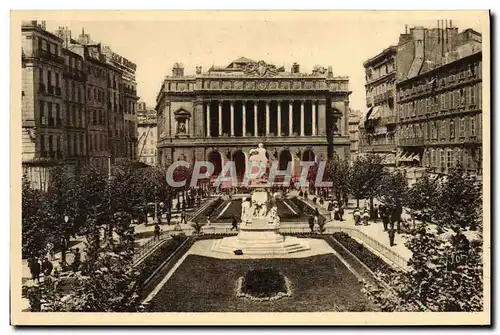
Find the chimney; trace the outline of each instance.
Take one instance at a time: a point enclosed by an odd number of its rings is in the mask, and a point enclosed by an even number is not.
[[[201,74],[202,72],[202,67],[201,66],[197,66],[196,69],[196,74]]]
[[[296,62],[294,62],[292,66],[292,71],[290,72],[295,73],[300,73],[300,65]]]
[[[333,77],[333,71],[332,66],[328,66],[328,71],[327,75],[329,78]]]
[[[183,77],[184,75],[184,67],[182,63],[178,62],[175,62],[172,69],[172,76],[175,77]]]

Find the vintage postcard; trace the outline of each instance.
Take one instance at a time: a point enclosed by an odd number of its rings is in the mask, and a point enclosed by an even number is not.
[[[490,295],[490,17],[486,11],[15,11],[11,12],[11,208],[11,323],[15,325],[490,325],[491,300]]]

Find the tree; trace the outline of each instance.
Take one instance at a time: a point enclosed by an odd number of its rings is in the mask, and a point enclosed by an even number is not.
[[[438,188],[439,184],[437,179],[431,177],[428,173],[424,173],[422,177],[416,181],[408,191],[406,206],[414,212],[414,219],[416,219],[428,223],[432,222],[433,218],[433,209],[437,206],[438,192]]]
[[[336,154],[333,159],[330,159],[327,163],[326,170],[326,174],[328,181],[332,182],[332,187],[337,200],[341,200],[343,195],[349,193],[349,183],[350,167],[348,161],[344,159],[340,159]]]
[[[348,179],[349,189],[357,201],[357,205],[359,208],[359,199],[364,198],[369,198],[370,202],[370,210],[373,210],[373,199],[378,193],[381,182],[381,178],[385,173],[386,169],[382,164],[382,156],[370,154],[365,156],[359,157],[353,164],[349,170]]]
[[[405,175],[400,171],[390,172],[386,170],[381,177],[381,182],[379,186],[378,194],[384,204],[391,209],[391,223],[397,222],[397,231],[400,232],[401,215],[404,205],[406,205],[408,194],[408,182]]]
[[[44,192],[37,190],[31,188],[28,179],[23,176],[22,185],[22,251],[23,257],[35,256],[36,257],[42,256],[47,242],[48,242],[51,233],[50,208],[48,201]]]
[[[482,219],[482,184],[478,179],[476,175],[469,173],[460,168],[451,171],[444,179],[440,185],[439,192],[433,216],[441,229],[450,228],[456,231],[466,229],[476,230],[481,225]]]
[[[483,287],[482,242],[470,242],[460,232],[448,241],[440,238],[428,228],[426,223],[422,223],[414,232],[411,239],[405,245],[414,253],[409,262],[409,271],[388,275],[382,275],[382,280],[387,283],[391,289],[375,288],[369,285],[365,285],[365,293],[384,311],[432,311],[436,312],[457,311],[471,312],[483,310]]]

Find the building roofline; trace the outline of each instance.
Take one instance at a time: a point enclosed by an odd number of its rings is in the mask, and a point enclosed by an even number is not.
[[[392,53],[396,53],[397,51],[397,45],[391,45],[373,57],[367,60],[363,63],[363,65],[365,68],[369,65],[373,63],[380,58],[381,58],[386,55],[388,55]]]

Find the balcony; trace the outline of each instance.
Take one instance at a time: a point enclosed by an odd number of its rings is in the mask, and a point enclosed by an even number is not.
[[[367,153],[387,153],[394,152],[396,148],[396,144],[363,144],[361,147],[361,151]]]
[[[396,117],[397,116],[394,115],[390,116],[382,117],[380,120],[380,124],[388,125],[391,124],[395,124],[396,122]]]
[[[64,78],[71,78],[80,81],[85,81],[86,79],[85,73],[82,71],[72,67],[66,66],[65,67],[64,74]]]
[[[124,88],[123,90],[124,94],[135,97],[137,97],[137,91],[133,89],[128,88]]]
[[[420,146],[424,145],[424,137],[416,137],[414,138],[403,138],[399,139],[399,146]]]
[[[38,50],[38,53],[41,58],[54,62],[60,64],[64,64],[64,58],[50,52],[46,50]]]

